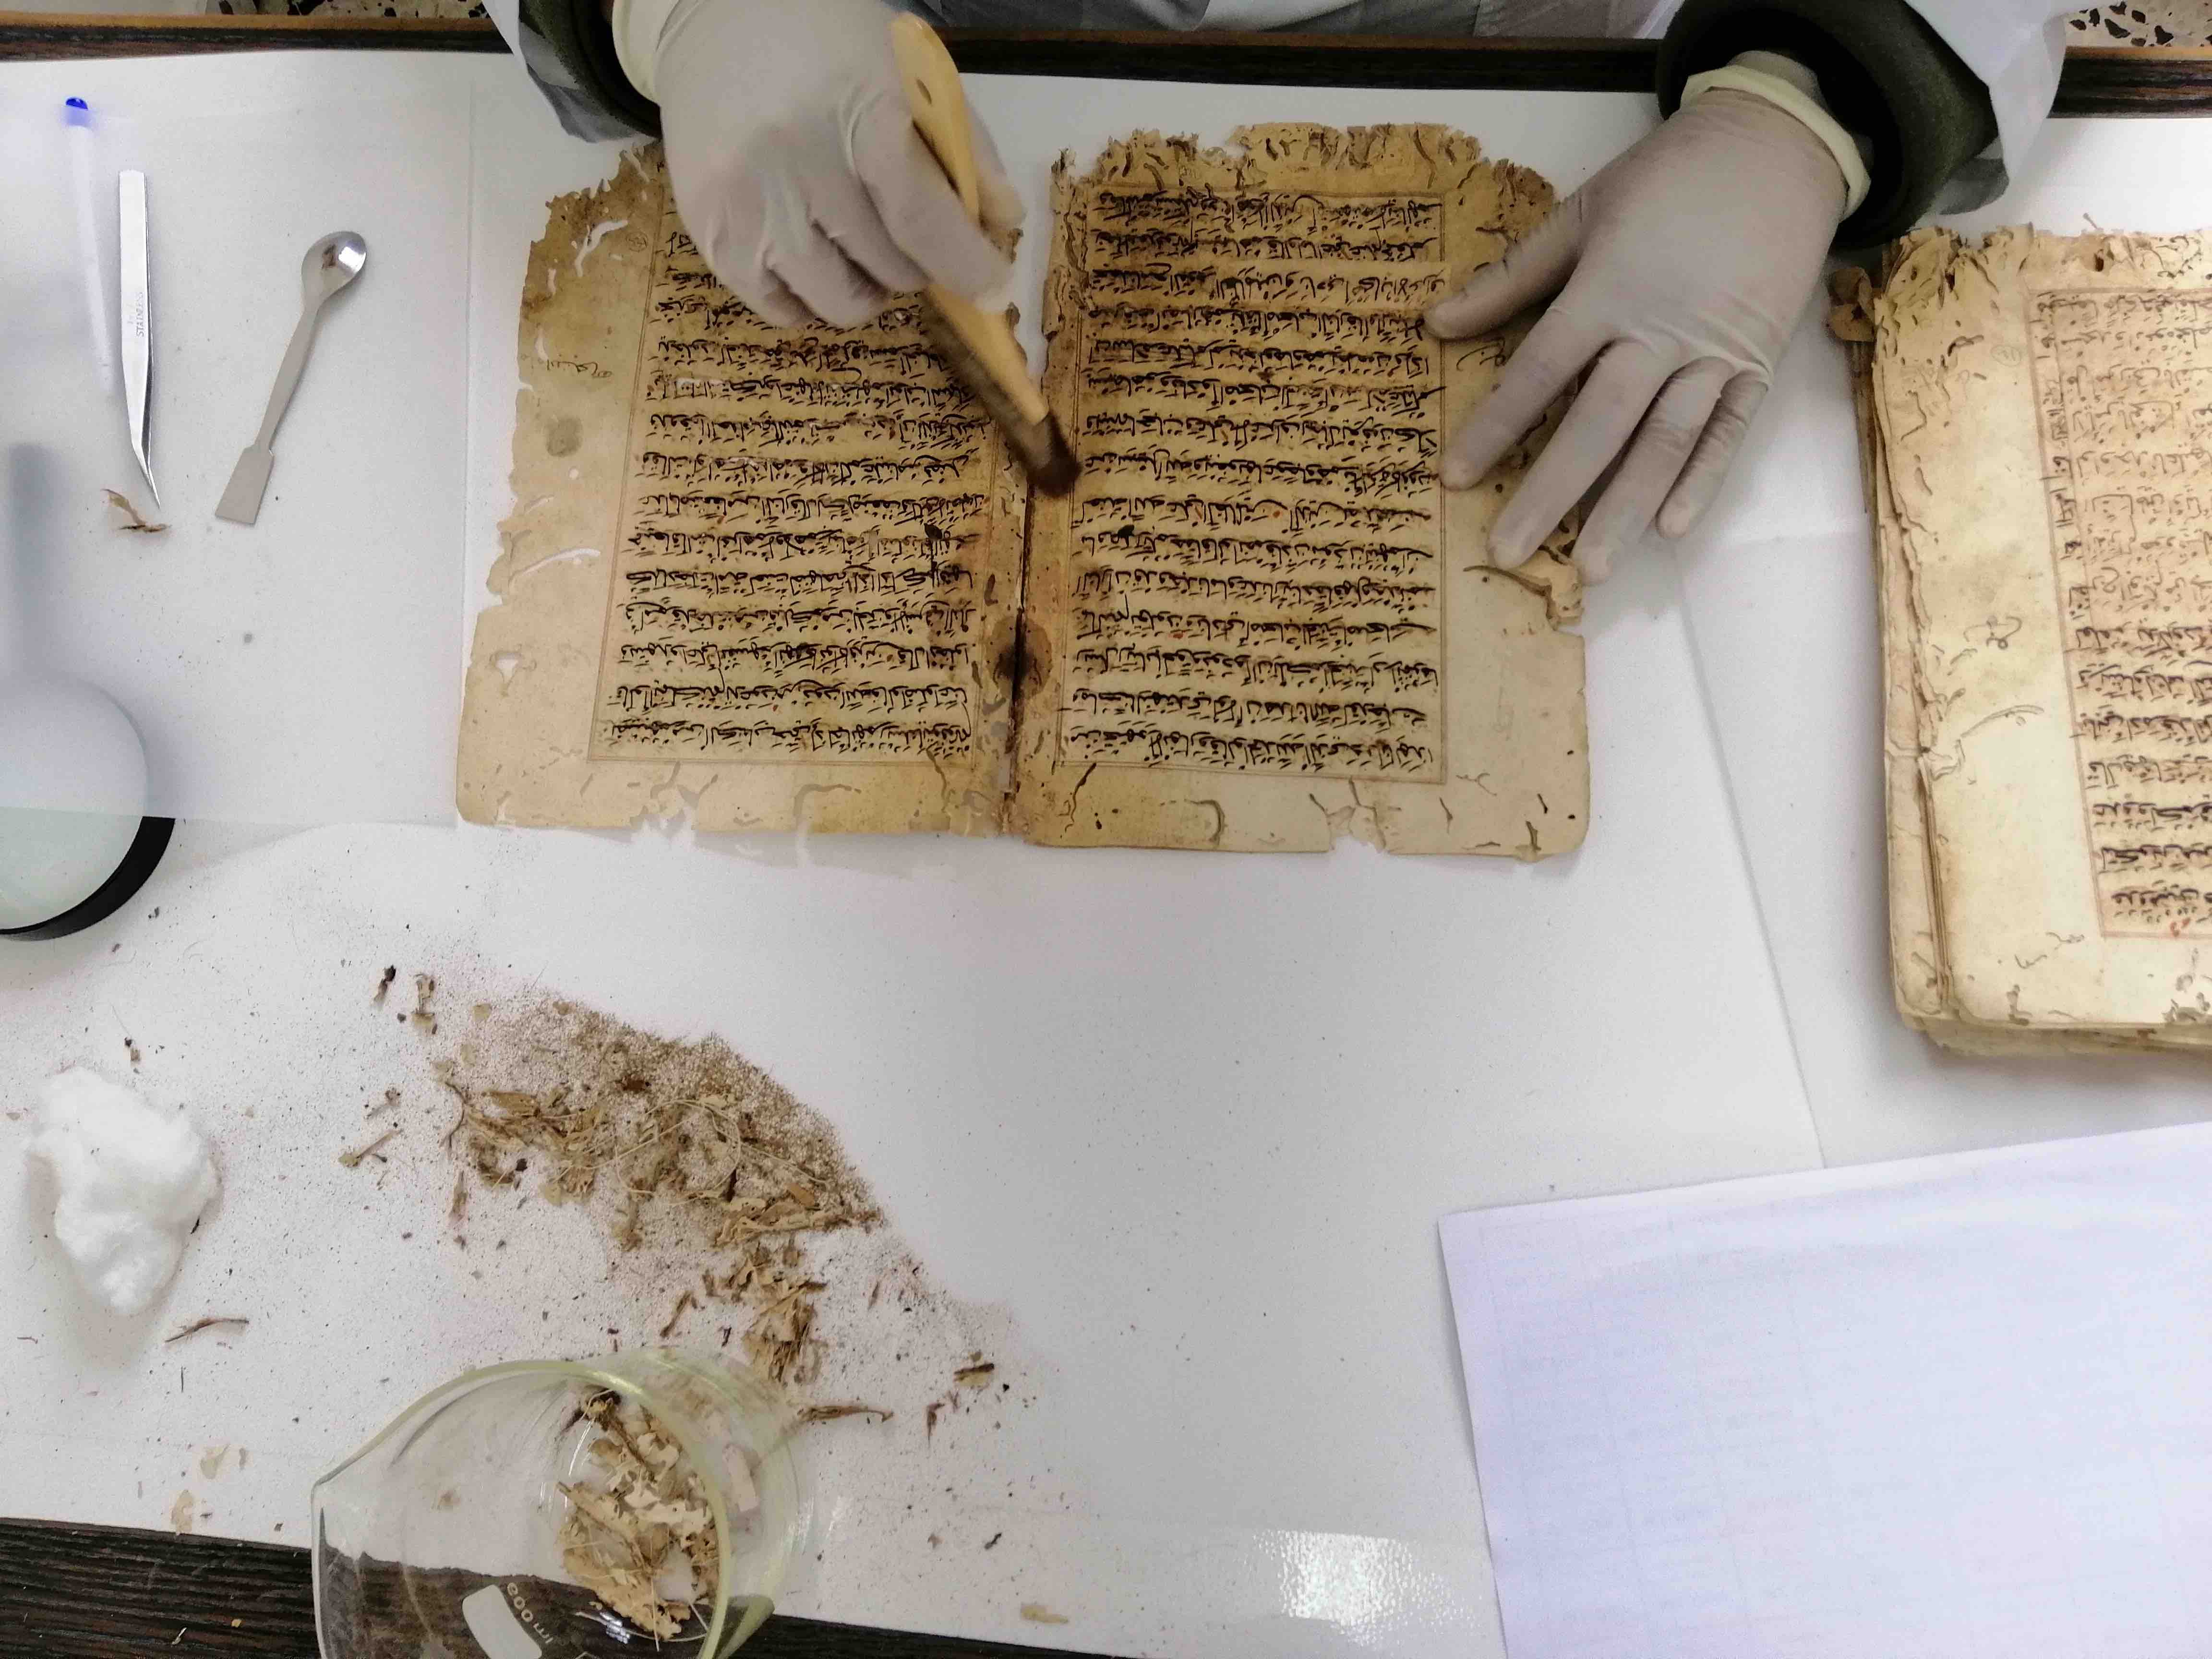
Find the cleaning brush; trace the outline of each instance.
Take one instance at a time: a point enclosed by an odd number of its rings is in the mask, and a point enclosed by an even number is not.
[[[922,330],[958,378],[978,397],[1036,489],[1051,496],[1072,491],[1080,474],[1080,462],[1030,374],[1025,356],[1003,313],[988,312],[963,296],[933,284],[924,291],[920,313]],[[892,23],[894,46],[915,126],[957,192],[964,210],[980,223],[980,192],[970,121],[957,67],[933,28],[915,16],[902,13]]]

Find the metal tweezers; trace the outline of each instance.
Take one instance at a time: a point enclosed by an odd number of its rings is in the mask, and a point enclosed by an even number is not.
[[[119,307],[121,360],[131,444],[157,507],[161,501],[149,459],[150,440],[149,395],[150,351],[150,309],[148,276],[146,182],[143,172],[127,169],[119,174]]]

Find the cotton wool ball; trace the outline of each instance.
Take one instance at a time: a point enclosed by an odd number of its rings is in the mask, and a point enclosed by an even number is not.
[[[29,1150],[50,1165],[58,1188],[53,1231],[86,1289],[117,1315],[133,1315],[145,1310],[173,1276],[194,1223],[219,1188],[207,1146],[183,1114],[157,1111],[137,1095],[84,1068],[73,1068],[51,1079],[46,1088],[39,1128]]]

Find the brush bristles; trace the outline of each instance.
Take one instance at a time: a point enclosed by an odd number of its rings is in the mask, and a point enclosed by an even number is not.
[[[1062,498],[1073,491],[1081,475],[1081,465],[1056,417],[1048,415],[1040,432],[1031,428],[1036,437],[1036,451],[1033,455],[1022,445],[1021,459],[1035,488],[1046,495]]]
[[[925,300],[919,308],[923,331],[955,376],[972,392],[1004,435],[1014,456],[1037,490],[1048,496],[1064,496],[1073,490],[1080,476],[1081,465],[1056,417],[1048,414],[1041,422],[1026,418],[1002,387],[933,305]]]

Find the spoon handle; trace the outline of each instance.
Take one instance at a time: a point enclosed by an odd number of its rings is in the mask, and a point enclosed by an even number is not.
[[[284,357],[255,445],[264,450],[270,448],[275,433],[291,400],[302,374],[314,336],[323,303],[321,295],[306,302]]]

